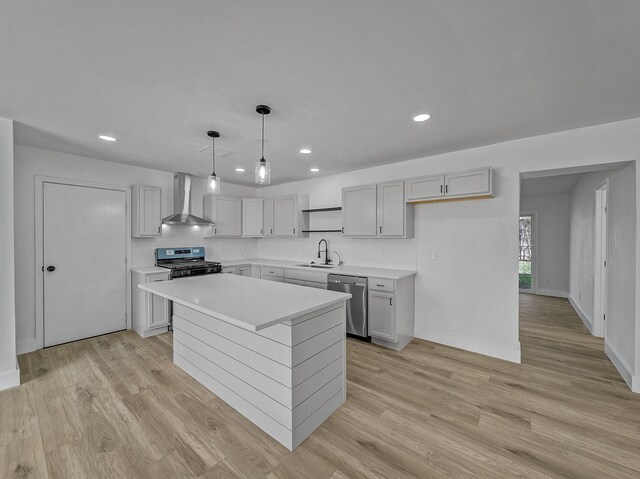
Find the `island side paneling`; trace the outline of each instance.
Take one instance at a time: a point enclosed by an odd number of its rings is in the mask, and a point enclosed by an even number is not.
[[[270,435],[292,451],[346,400],[345,341],[345,302],[315,311],[256,332],[249,331],[175,303],[173,314],[174,340],[174,363]]]

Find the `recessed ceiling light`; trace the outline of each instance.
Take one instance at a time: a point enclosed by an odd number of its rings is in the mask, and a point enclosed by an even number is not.
[[[237,167],[239,168],[235,168],[235,171],[240,174],[244,173],[246,171],[245,168]]]
[[[310,154],[311,152],[311,150],[307,148],[302,148],[304,149],[300,149],[300,153],[305,154]]]
[[[320,171],[319,168],[310,168],[310,172],[311,172],[315,173]]]
[[[419,114],[415,116],[414,116],[413,120],[416,122],[423,122],[429,120],[431,116],[430,114],[422,113],[424,114]]]
[[[116,142],[117,140],[116,138],[111,136],[105,135],[98,135],[99,139],[110,142]]]

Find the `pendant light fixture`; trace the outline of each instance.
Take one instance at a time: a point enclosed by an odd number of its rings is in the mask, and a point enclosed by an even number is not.
[[[207,134],[212,140],[212,174],[207,177],[207,193],[212,194],[220,194],[220,180],[217,176],[215,172],[215,138],[219,138],[220,133],[216,131],[208,131]]]
[[[264,159],[264,116],[269,114],[271,111],[270,107],[265,105],[258,105],[256,108],[256,112],[262,116],[262,152],[261,159],[256,163],[255,170],[255,184],[266,185],[270,184],[271,172],[270,164]]]

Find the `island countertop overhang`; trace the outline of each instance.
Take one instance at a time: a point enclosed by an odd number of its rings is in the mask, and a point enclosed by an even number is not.
[[[350,294],[275,282],[242,276],[225,274],[214,274],[168,281],[139,284],[139,288],[200,312],[250,331],[256,332],[322,308],[343,302],[350,298]]]

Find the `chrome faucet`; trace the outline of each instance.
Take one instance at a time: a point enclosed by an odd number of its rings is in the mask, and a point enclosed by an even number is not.
[[[318,258],[321,258],[321,252],[322,254],[321,245],[323,241],[325,243],[325,247],[324,251],[325,255],[325,259],[324,264],[327,265],[331,263],[330,253],[329,252],[328,243],[326,239],[321,239],[318,244]]]

